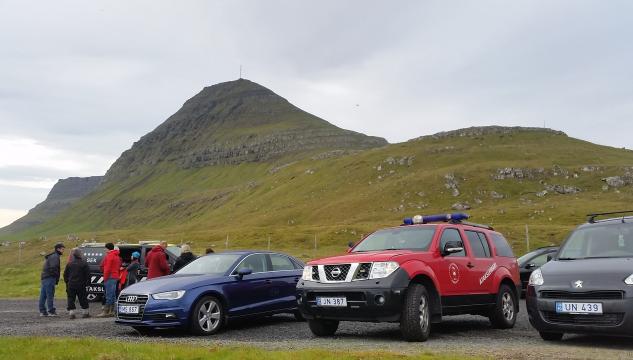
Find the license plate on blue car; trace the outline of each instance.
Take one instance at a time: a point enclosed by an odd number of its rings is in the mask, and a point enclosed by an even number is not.
[[[599,315],[603,314],[602,303],[590,303],[582,302],[584,303],[576,302],[556,302],[556,313],[581,314],[595,314]]]
[[[317,297],[316,300],[316,306],[331,307],[347,307],[347,304],[346,297]]]
[[[139,312],[139,306],[121,305],[118,308],[118,312],[121,314],[138,314]]]

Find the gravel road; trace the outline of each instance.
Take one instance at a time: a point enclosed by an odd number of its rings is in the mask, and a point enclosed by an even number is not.
[[[529,326],[524,301],[516,326],[510,330],[493,330],[486,318],[474,316],[464,316],[446,317],[443,323],[434,327],[431,337],[426,343],[409,343],[401,341],[398,324],[342,323],[334,338],[314,338],[305,322],[296,322],[292,316],[279,315],[267,318],[233,323],[221,333],[210,337],[195,337],[173,330],[161,330],[150,336],[141,336],[131,328],[115,325],[112,318],[106,319],[91,318],[70,320],[66,314],[56,318],[40,318],[37,309],[37,300],[0,300],[0,336],[38,335],[45,336],[70,336],[75,337],[90,336],[136,342],[148,342],[165,341],[214,345],[223,344],[237,346],[247,345],[273,349],[322,348],[342,350],[384,350],[402,353],[411,353],[423,351],[479,355],[512,359],[572,358],[591,359],[633,358],[633,340],[625,338],[577,336],[567,335],[561,343],[547,343],[541,340],[537,332]],[[100,308],[100,304],[91,304],[91,314],[96,315]],[[57,300],[56,303],[59,309],[64,307],[65,302]]]

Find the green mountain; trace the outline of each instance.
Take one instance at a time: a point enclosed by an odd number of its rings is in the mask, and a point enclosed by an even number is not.
[[[100,187],[45,223],[0,238],[21,239],[64,236],[71,233],[82,239],[113,240],[162,239],[193,242],[195,246],[266,248],[270,239],[273,248],[287,251],[303,257],[342,251],[347,243],[378,227],[396,225],[406,216],[457,211],[470,212],[473,221],[491,224],[507,234],[518,254],[525,251],[525,233],[527,224],[531,247],[559,242],[574,225],[584,221],[586,212],[625,209],[633,198],[633,152],[594,144],[569,137],[558,131],[536,128],[481,127],[447,132],[390,145],[383,140],[340,129],[295,107],[269,90],[247,80],[239,80],[205,88],[164,123],[138,141],[114,163]]]

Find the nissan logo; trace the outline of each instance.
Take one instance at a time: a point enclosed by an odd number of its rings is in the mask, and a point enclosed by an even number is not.
[[[138,296],[127,296],[125,300],[125,301],[129,303],[132,302],[136,302],[138,300]]]
[[[332,269],[330,273],[333,278],[336,278],[340,276],[342,271],[341,270],[341,269],[337,267],[333,269]]]

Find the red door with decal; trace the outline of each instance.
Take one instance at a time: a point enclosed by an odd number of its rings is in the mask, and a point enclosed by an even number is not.
[[[497,269],[498,265],[492,255],[490,246],[485,233],[481,231],[473,230],[464,230],[464,238],[469,245],[471,261],[470,272],[471,287],[473,294],[487,294],[496,293],[497,289],[492,289],[494,273]]]
[[[440,257],[438,261],[433,263],[431,266],[439,281],[441,296],[462,295],[470,293],[472,286],[470,271],[468,265],[471,261],[463,244],[463,240],[459,230],[457,228],[445,227],[441,234],[437,250]],[[447,242],[460,242],[465,249],[462,251],[441,257],[442,250]]]

